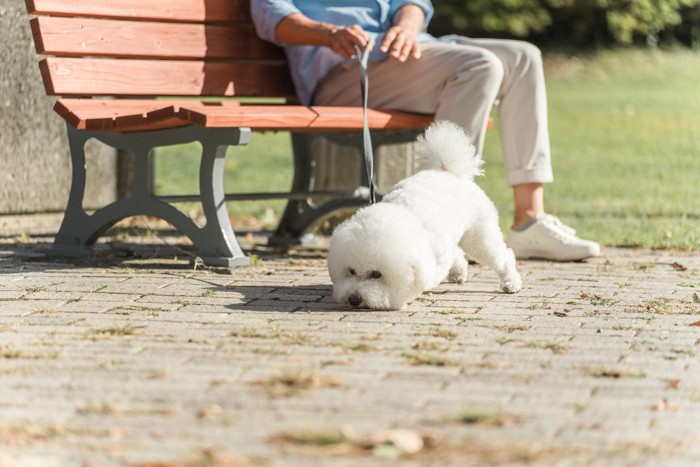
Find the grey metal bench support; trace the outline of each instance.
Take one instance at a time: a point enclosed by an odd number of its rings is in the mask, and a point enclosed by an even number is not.
[[[308,194],[308,196],[290,198],[271,243],[278,244],[300,243],[301,239],[328,216],[340,211],[356,209],[366,205],[369,191],[363,158],[363,143],[361,133],[316,132],[318,133],[291,133],[295,169],[291,192]],[[325,170],[333,170],[326,166],[319,170],[319,157],[339,157],[335,154],[320,154],[314,144],[317,139],[325,139],[337,145],[352,149],[356,154],[357,170],[360,175],[359,186],[355,189],[340,191],[335,187],[323,187],[318,191],[318,180],[326,178]],[[394,130],[392,131],[372,131],[372,142],[375,158],[380,154],[382,146],[414,142],[420,130]],[[330,188],[335,195],[326,201],[318,202],[323,198],[324,190]],[[361,191],[362,186],[366,191]]]
[[[210,129],[192,126],[144,132],[117,133],[82,131],[67,125],[72,164],[72,183],[64,219],[53,244],[48,253],[53,256],[78,257],[90,254],[97,239],[108,229],[121,219],[138,215],[152,216],[165,220],[190,239],[196,248],[198,257],[207,265],[213,266],[232,267],[248,265],[249,259],[240,248],[230,223],[226,207],[223,180],[225,155],[228,147],[248,144],[250,137],[250,128]],[[187,143],[197,141],[202,145],[199,179],[200,191],[199,199],[202,205],[206,223],[203,227],[197,226],[194,221],[176,208],[153,193],[152,178],[150,171],[149,157],[154,148]],[[85,143],[93,138],[117,149],[130,152],[134,155],[134,192],[131,197],[118,200],[89,214],[83,209],[86,181]]]

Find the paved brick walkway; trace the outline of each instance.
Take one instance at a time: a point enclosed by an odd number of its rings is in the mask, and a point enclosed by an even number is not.
[[[121,259],[114,253],[88,263],[52,262],[5,242],[0,260],[0,466],[159,466],[232,465],[308,466],[533,464],[538,465],[700,465],[700,256],[677,252],[607,249],[604,257],[583,263],[521,262],[526,288],[516,296],[499,293],[494,273],[474,265],[466,285],[445,285],[423,296],[403,312],[357,312],[333,303],[322,251],[276,256],[257,250],[257,265],[227,273],[191,268],[186,261]]]

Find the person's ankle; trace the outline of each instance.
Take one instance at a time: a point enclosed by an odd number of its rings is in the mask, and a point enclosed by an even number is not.
[[[533,221],[538,215],[543,213],[543,211],[533,210],[527,210],[521,213],[516,213],[511,227],[512,230],[522,230],[528,227]]]

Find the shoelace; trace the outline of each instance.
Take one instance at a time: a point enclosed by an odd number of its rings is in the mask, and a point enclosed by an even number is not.
[[[555,227],[560,230],[568,236],[575,236],[576,230],[560,221],[556,216],[549,214],[544,214],[543,219],[548,225]]]
[[[547,234],[566,243],[568,243],[574,236],[575,230],[562,223],[556,216],[546,215],[541,218],[543,225],[547,228],[545,230]]]

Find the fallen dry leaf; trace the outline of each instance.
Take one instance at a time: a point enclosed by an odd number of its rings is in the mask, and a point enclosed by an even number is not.
[[[658,401],[652,408],[653,411],[662,411],[666,409],[667,403],[665,399],[662,399]]]
[[[216,417],[222,412],[222,408],[217,404],[212,405],[204,408],[199,409],[197,412],[197,418],[202,419],[211,419]]]
[[[687,267],[677,262],[673,262],[672,265],[673,269],[677,271],[686,271],[687,269]]]
[[[700,321],[696,321],[696,322],[690,324],[690,326],[700,326]]]
[[[423,437],[420,432],[404,429],[392,429],[390,430],[385,430],[374,433],[370,439],[371,443],[375,445],[384,444],[390,444],[396,447],[400,452],[408,454],[413,454],[422,450],[425,444]]]
[[[351,358],[347,359],[345,359],[329,360],[323,361],[321,364],[323,367],[332,365],[347,366],[354,366],[355,364],[355,360]]]

